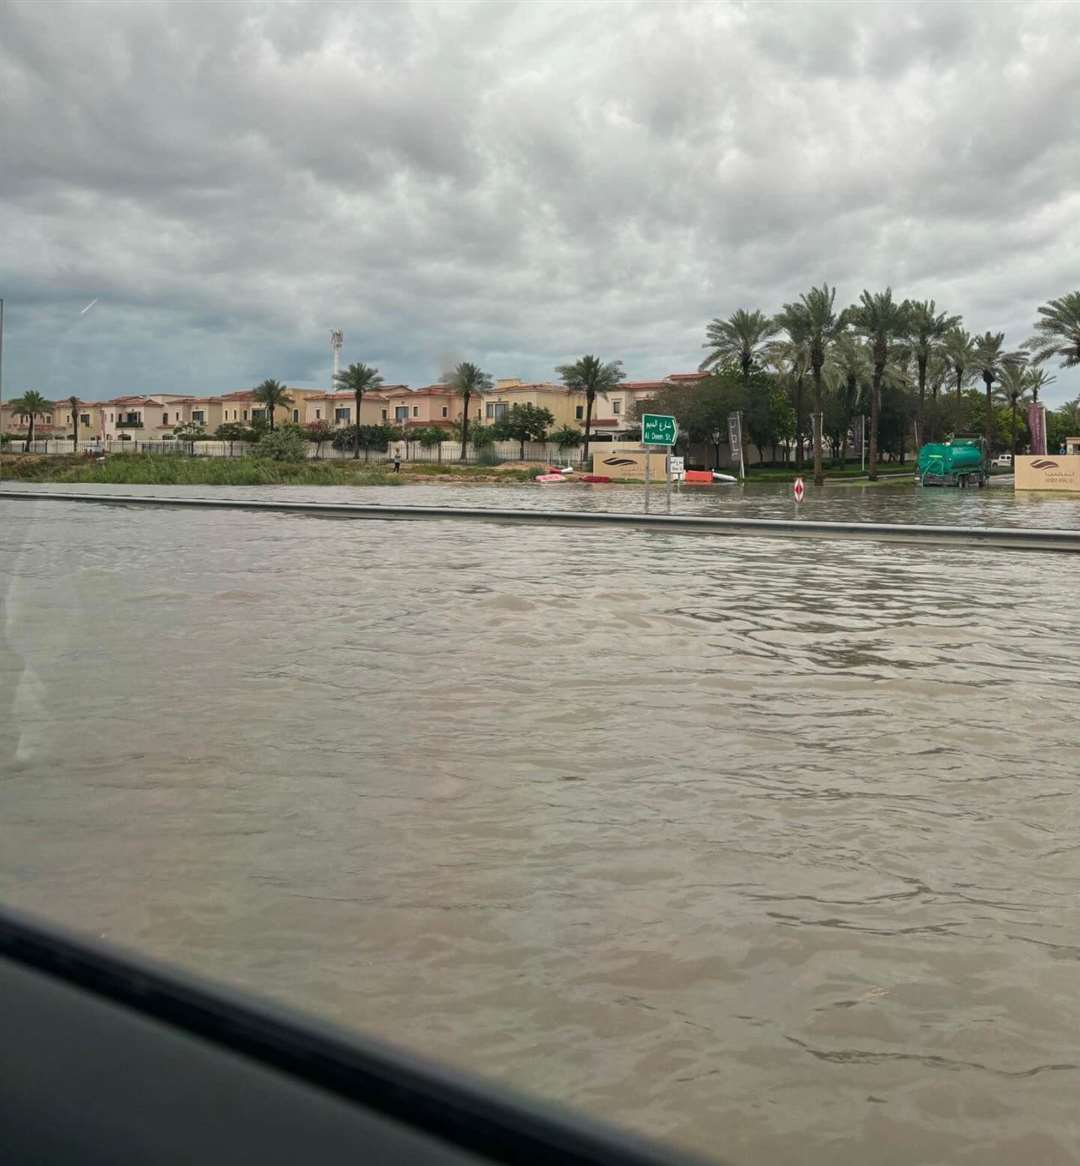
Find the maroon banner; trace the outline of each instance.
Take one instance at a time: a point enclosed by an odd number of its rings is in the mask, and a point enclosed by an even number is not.
[[[1032,402],[1028,407],[1028,423],[1031,436],[1031,455],[1043,455],[1047,454],[1045,416],[1045,407]]]

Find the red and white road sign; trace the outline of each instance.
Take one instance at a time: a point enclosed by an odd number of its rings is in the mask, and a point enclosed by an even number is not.
[[[805,487],[803,479],[800,476],[795,479],[793,490],[794,496],[796,503],[801,503],[805,494]]]

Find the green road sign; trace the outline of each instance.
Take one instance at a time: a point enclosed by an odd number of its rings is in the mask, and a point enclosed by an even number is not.
[[[675,417],[670,415],[661,415],[643,414],[642,419],[642,443],[648,445],[672,445],[676,442],[677,429]]]

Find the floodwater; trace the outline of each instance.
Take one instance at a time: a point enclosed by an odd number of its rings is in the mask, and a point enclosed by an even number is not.
[[[329,520],[303,516],[0,501],[0,760],[0,900],[330,1017],[427,1055],[738,1164],[1072,1163],[1080,1159],[1080,566],[1071,555],[851,542],[696,538],[653,532]],[[1013,501],[1011,490],[915,493],[909,485],[818,498],[833,516],[1078,526],[1076,500]],[[499,489],[349,491],[365,500],[572,504],[538,488]],[[744,503],[764,514],[789,506],[783,490]],[[699,494],[675,505],[730,507]]]

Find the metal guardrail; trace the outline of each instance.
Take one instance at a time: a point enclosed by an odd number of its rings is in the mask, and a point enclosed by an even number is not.
[[[388,521],[470,521],[486,523],[649,530],[664,533],[885,541],[918,544],[943,544],[1036,550],[1080,552],[1080,530],[838,522],[597,512],[342,503],[221,498],[19,490],[2,489],[0,499],[71,502],[150,507],[177,507],[312,515]]]

